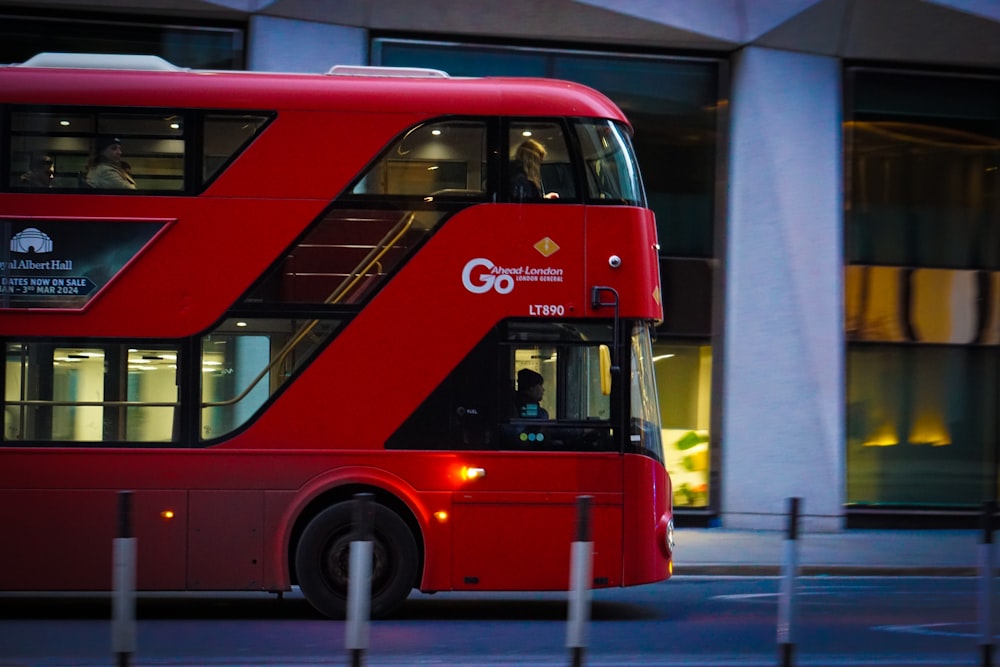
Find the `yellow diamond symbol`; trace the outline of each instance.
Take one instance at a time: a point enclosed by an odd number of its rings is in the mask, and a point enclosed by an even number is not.
[[[549,257],[561,248],[549,237],[545,237],[532,246],[545,257]]]
[[[652,294],[654,302],[658,304],[660,304],[660,290],[658,285],[654,290]]]

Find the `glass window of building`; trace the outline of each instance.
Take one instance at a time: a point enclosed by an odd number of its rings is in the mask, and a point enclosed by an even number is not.
[[[41,52],[147,54],[160,56],[175,65],[197,69],[241,69],[245,67],[244,29],[241,25],[200,22],[196,25],[186,25],[178,21],[156,23],[139,20],[125,21],[99,20],[87,15],[62,14],[58,17],[10,13],[0,14],[0,63],[20,63]]]
[[[848,71],[849,112],[844,134],[848,153],[845,292],[847,352],[847,494],[850,507],[970,506],[997,497],[998,393],[998,348],[1000,333],[1000,78],[965,74],[921,73],[856,68]]]
[[[714,290],[715,222],[717,155],[724,97],[719,91],[727,72],[722,61],[619,53],[445,43],[379,38],[373,40],[372,64],[429,67],[447,71],[453,76],[534,76],[566,79],[588,85],[608,95],[624,112],[634,128],[633,144],[641,167],[648,205],[656,214],[661,256],[661,277],[665,316],[652,349],[660,387],[659,396],[668,469],[680,490],[674,499],[678,508],[710,508],[712,500],[708,486],[710,452],[712,296]]]
[[[698,507],[707,505],[710,465],[709,449],[712,362],[711,345],[685,343],[659,343],[654,346],[653,362],[661,404],[662,434],[667,466],[673,483],[675,507]]]

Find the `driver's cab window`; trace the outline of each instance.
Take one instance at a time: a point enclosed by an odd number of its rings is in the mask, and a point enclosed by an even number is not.
[[[567,325],[560,326],[528,325],[524,331],[518,331],[517,325],[511,325],[506,364],[512,394],[506,422],[500,429],[500,449],[533,448],[559,450],[609,450],[614,448],[611,425],[611,382],[610,359],[611,327],[603,325]]]
[[[623,404],[612,399],[625,389],[619,384],[612,386],[610,349],[614,341],[612,324],[535,321],[516,321],[499,324],[480,341],[386,442],[387,449],[618,451],[612,424],[623,419],[622,414],[612,415],[612,406]]]
[[[610,420],[610,389],[607,378],[601,378],[609,372],[607,361],[602,362],[602,355],[606,359],[609,353],[607,344],[594,345],[514,347],[512,351],[511,377],[515,387],[511,413],[512,419],[537,419],[587,421]]]
[[[577,199],[572,159],[561,123],[549,120],[523,121],[510,121],[507,132],[509,153],[505,187],[509,201],[522,202],[556,202]]]

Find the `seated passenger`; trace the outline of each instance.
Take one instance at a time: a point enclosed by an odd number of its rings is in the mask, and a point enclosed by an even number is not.
[[[54,177],[54,162],[52,157],[46,154],[33,154],[30,159],[28,171],[20,176],[19,183],[20,187],[39,188],[49,188]]]
[[[554,192],[544,194],[541,178],[541,163],[546,154],[546,150],[541,143],[533,139],[527,139],[519,145],[516,151],[512,167],[511,184],[511,198],[516,201],[527,201],[544,199],[556,199],[560,196]]]
[[[515,396],[515,406],[516,412],[514,416],[521,418],[549,419],[549,413],[539,404],[544,394],[543,376],[536,372],[529,369],[521,369],[517,374],[517,390]]]
[[[122,160],[122,149],[121,142],[118,138],[108,137],[100,137],[97,142],[95,154],[88,166],[86,177],[87,184],[93,188],[106,189],[136,189],[136,185],[129,171],[129,165]]]

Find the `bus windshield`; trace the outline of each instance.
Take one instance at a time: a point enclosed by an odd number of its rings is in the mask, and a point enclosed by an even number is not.
[[[652,457],[658,461],[663,462],[664,458],[661,435],[661,424],[655,378],[649,324],[637,322],[633,328],[631,339],[632,370],[631,381],[631,421],[630,444],[632,449]]]
[[[644,191],[629,133],[624,126],[609,120],[580,122],[576,127],[577,134],[582,150],[587,175],[588,195],[591,200],[598,200],[602,203],[614,202],[625,205],[646,206]]]

